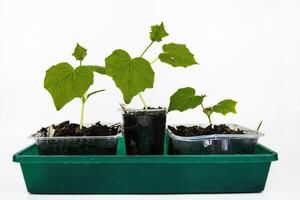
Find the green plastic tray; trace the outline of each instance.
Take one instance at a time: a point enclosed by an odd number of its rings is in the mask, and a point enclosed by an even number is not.
[[[166,136],[164,155],[146,156],[127,156],[124,144],[124,138],[119,138],[118,150],[117,155],[111,156],[70,156],[58,155],[50,156],[38,154],[36,145],[32,145],[17,153],[13,157],[13,161],[20,163],[28,192],[42,194],[66,194],[71,193],[86,194],[107,193],[111,194],[124,193],[139,194],[144,193],[148,194],[167,193],[231,193],[254,192],[260,192],[264,190],[271,162],[277,160],[277,155],[278,154],[259,144],[256,147],[254,154],[234,155],[167,155],[168,139]]]

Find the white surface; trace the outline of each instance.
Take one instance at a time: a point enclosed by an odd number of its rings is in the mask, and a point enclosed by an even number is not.
[[[299,131],[300,107],[300,28],[299,24],[300,14],[300,2],[285,0],[278,1],[248,0],[225,1],[219,0],[206,1],[170,0],[157,1],[125,0],[86,1],[36,0],[0,0],[0,121],[2,133],[0,143],[0,191],[1,199],[80,199],[84,198],[97,199],[239,199],[299,199],[300,158]],[[71,54],[77,41],[88,49],[87,64],[103,64],[104,58],[117,48],[127,49],[133,57],[139,55],[148,44],[149,26],[163,20],[170,35],[164,42],[186,43],[201,65],[185,69],[181,68],[175,69],[158,62],[154,66],[156,73],[155,89],[145,91],[144,96],[148,104],[167,106],[169,97],[178,87],[191,86],[196,88],[199,94],[207,94],[206,104],[211,104],[228,97],[238,100],[238,115],[213,116],[213,122],[226,122],[236,123],[254,129],[262,118],[264,122],[261,130],[267,134],[260,142],[279,152],[279,161],[272,165],[265,192],[258,194],[194,195],[119,196],[99,195],[80,196],[32,195],[27,194],[19,166],[11,161],[13,153],[32,143],[27,137],[42,126],[68,119],[78,122],[81,102],[75,100],[60,111],[56,112],[50,96],[43,88],[43,81],[45,70],[52,65],[65,60],[77,65]],[[121,95],[110,78],[97,75],[94,88],[107,89],[104,93],[94,96],[87,104],[85,122],[104,121],[121,121],[118,103],[122,101]],[[200,110],[193,110],[182,113],[174,112],[168,115],[168,123],[207,122]],[[151,60],[159,53],[161,44],[156,44],[145,56]],[[142,106],[137,98],[130,105],[134,107]]]

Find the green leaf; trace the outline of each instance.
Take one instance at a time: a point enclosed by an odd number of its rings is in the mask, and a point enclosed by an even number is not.
[[[159,58],[161,61],[171,65],[174,67],[185,67],[190,66],[196,64],[198,64],[195,59],[194,56],[184,44],[180,44],[170,43],[171,44],[167,44],[163,45],[163,52],[165,53],[161,53],[159,56]]]
[[[105,71],[105,67],[93,65],[83,65],[83,67],[85,67],[89,68],[93,71],[98,73],[101,74],[105,75],[106,74]]]
[[[102,90],[97,90],[92,92],[88,94],[85,100],[86,100],[91,96],[100,92],[102,92],[106,90],[104,89],[100,89]]]
[[[208,107],[204,109],[203,110],[203,111],[208,117],[214,112],[212,107]]]
[[[180,112],[190,109],[195,108],[201,104],[202,104],[205,95],[203,95],[199,96],[195,95],[195,91],[194,89],[190,87],[185,87],[187,88],[182,88],[177,90],[170,98],[170,100],[168,112],[175,110],[182,111]]]
[[[76,60],[82,61],[85,57],[87,54],[87,49],[85,49],[85,48],[81,46],[77,43],[77,44],[72,55],[76,58]]]
[[[52,97],[55,105],[56,109],[59,110],[66,104],[76,97],[82,97],[93,83],[93,72],[91,69],[81,66],[74,69],[69,63],[63,62],[51,67],[46,71],[46,75],[44,81],[44,87],[48,90]]]
[[[221,114],[225,115],[229,113],[233,113],[236,114],[236,109],[235,109],[237,102],[233,100],[229,99],[225,99],[227,100],[224,100],[218,103],[217,105],[213,106],[213,111],[217,113],[221,113]]]
[[[166,31],[164,27],[163,21],[160,25],[157,25],[151,26],[150,38],[154,43],[154,41],[159,42],[163,40],[161,39],[169,35]]]
[[[123,94],[123,98],[126,104],[129,104],[134,96],[145,90],[147,88],[152,88],[154,81],[154,73],[152,69],[151,65],[148,61],[143,58],[139,57],[135,58],[131,58],[129,54],[125,50],[117,49],[109,56],[105,60],[105,65],[106,63],[105,70],[106,74],[112,77],[116,85],[121,91]]]

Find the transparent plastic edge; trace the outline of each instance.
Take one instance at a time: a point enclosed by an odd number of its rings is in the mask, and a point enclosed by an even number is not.
[[[129,112],[152,112],[163,111],[167,112],[167,109],[166,108],[156,109],[138,109],[130,108],[126,108],[124,109],[119,109],[120,111],[124,113]]]
[[[264,133],[258,132],[255,131],[236,124],[224,124],[226,125],[233,129],[237,130],[238,129],[242,130],[246,132],[246,134],[217,134],[198,136],[189,136],[191,137],[185,136],[179,136],[172,133],[172,131],[167,128],[167,133],[171,138],[175,140],[188,141],[198,141],[210,139],[210,140],[229,139],[257,139],[264,135]],[[196,126],[194,125],[206,127],[208,124],[180,124],[181,125],[188,126],[186,127],[192,126]],[[179,124],[169,124],[168,126],[178,126]]]
[[[38,140],[36,139],[43,140],[49,140],[53,139],[57,140],[64,139],[113,139],[122,137],[123,129],[122,124],[120,123],[104,123],[101,125],[106,125],[110,126],[116,124],[120,124],[120,129],[116,135],[102,136],[69,136],[49,137],[44,137],[38,136],[39,131],[33,134],[28,137],[29,139]],[[88,127],[96,123],[87,123],[83,125],[87,127]]]
[[[122,136],[122,132],[119,132],[119,133],[115,135],[105,136],[67,136],[51,137],[46,137],[36,136],[37,133],[33,134],[34,135],[29,136],[29,139],[40,140],[61,140],[66,139],[70,140],[75,139],[113,139],[120,138]]]

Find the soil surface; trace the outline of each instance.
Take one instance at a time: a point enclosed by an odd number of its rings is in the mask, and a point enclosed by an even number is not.
[[[52,125],[52,126],[55,131],[53,135],[54,137],[73,136],[106,136],[117,135],[120,127],[120,124],[113,125],[111,126],[103,125],[99,122],[89,127],[85,127],[83,126],[81,130],[79,124],[71,123],[68,120],[57,125]],[[39,132],[43,137],[47,137],[48,133],[48,128],[41,128]]]
[[[181,125],[176,127],[168,126],[169,130],[174,134],[180,136],[200,136],[204,135],[221,134],[245,134],[245,132],[239,129],[238,130],[234,130],[224,124],[220,124],[222,125],[210,125],[206,127],[197,126],[193,126],[189,127]]]
[[[122,110],[124,111],[124,114],[133,115],[149,115],[153,114],[157,115],[157,113],[164,114],[166,113],[167,109],[163,107],[149,107],[148,105],[147,110],[145,107],[139,110],[133,110],[135,109],[131,110],[130,109],[126,110]],[[164,109],[166,110],[161,110]],[[162,111],[157,111],[160,110]]]

